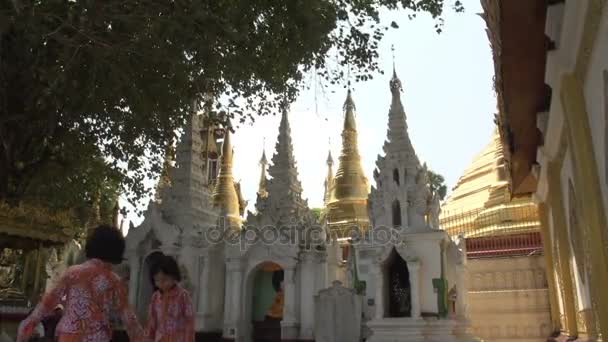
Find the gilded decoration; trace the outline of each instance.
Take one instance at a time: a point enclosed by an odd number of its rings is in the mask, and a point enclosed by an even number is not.
[[[584,229],[582,229],[579,221],[574,188],[570,180],[568,186],[569,210],[569,219],[570,237],[574,254],[574,258],[577,268],[579,274],[580,280],[583,285],[586,283],[586,278],[585,249],[583,245],[584,238],[580,235],[585,235]]]
[[[22,251],[9,249],[4,249],[0,254],[0,301],[14,300],[23,299],[24,297],[23,293],[20,289],[19,281],[20,279],[19,275],[24,273],[20,261],[22,257]]]
[[[490,141],[484,148],[473,160],[459,179],[441,209],[440,226],[453,236],[463,232],[467,238],[472,237],[503,236],[511,234],[539,232],[541,227],[541,219],[538,206],[530,196],[520,196],[512,198],[505,172],[506,163],[505,150],[497,128]]]
[[[577,327],[579,334],[587,334],[588,330],[587,323],[585,315],[585,311],[587,310],[585,310],[577,312]]]
[[[594,313],[592,309],[585,309],[577,312],[577,325],[579,334],[584,334],[588,336],[588,337],[592,337],[597,336],[597,331],[596,318]]]
[[[24,204],[17,206],[11,206],[5,202],[0,202],[0,234],[4,234],[12,236],[26,238],[43,241],[50,241],[56,243],[63,243],[68,241],[75,233],[75,218],[71,212],[67,211],[52,211],[42,207],[32,205]]]
[[[556,268],[556,274],[557,284],[558,290],[560,294],[562,303],[564,303],[563,308],[564,312],[566,311],[565,303],[564,302],[566,297],[565,289],[563,283],[561,263],[560,256],[559,244],[555,242],[554,247],[554,253],[556,256],[555,260]],[[566,320],[566,316],[562,313],[560,320],[563,328],[567,328]]]

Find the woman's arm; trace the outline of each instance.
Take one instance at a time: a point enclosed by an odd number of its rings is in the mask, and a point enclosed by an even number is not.
[[[48,292],[44,294],[41,300],[34,310],[19,326],[16,342],[26,342],[33,333],[38,324],[46,317],[50,315],[66,292],[69,282],[69,275],[63,275],[55,287]]]
[[[152,340],[156,337],[157,323],[157,316],[156,318],[157,311],[155,309],[157,298],[157,292],[155,292],[152,297],[150,303],[148,307],[148,313],[145,331],[145,334],[148,340]]]
[[[185,291],[181,297],[182,304],[181,302],[185,322],[184,341],[187,342],[195,342],[195,332],[194,311],[192,302],[191,297],[187,291]]]
[[[134,312],[130,306],[127,299],[127,291],[125,287],[120,280],[119,280],[114,283],[115,292],[114,293],[115,298],[115,302],[117,306],[117,310],[120,314],[122,320],[130,340],[133,341],[143,341],[144,337],[143,330]]]

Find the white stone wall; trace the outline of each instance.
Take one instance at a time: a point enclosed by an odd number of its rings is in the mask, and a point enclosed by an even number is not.
[[[544,146],[539,148],[537,159],[541,166],[537,195],[539,202],[547,202],[549,193],[555,193],[558,189],[549,189],[549,181],[547,173],[548,163],[558,158],[561,143],[560,138],[564,133],[564,109],[561,102],[561,80],[563,75],[574,72],[575,65],[581,45],[585,19],[590,1],[586,0],[566,0],[564,4],[550,6],[547,18],[546,33],[556,44],[556,49],[548,52],[545,79],[546,83],[552,87],[553,95],[551,105],[546,124],[538,124],[544,136]],[[600,186],[604,200],[604,209],[608,211],[608,84],[608,8],[604,8],[597,37],[590,56],[588,72],[583,83],[583,88],[597,170],[600,180]],[[574,163],[576,159],[569,147],[567,147],[562,167],[559,171],[561,192],[563,196],[563,208],[550,208],[554,210],[563,210],[566,222],[569,253],[571,257],[569,263],[573,270],[572,274],[576,299],[576,312],[590,308],[588,274],[578,271],[583,264],[578,258],[584,257],[579,249],[586,247],[575,244],[584,236],[576,236],[581,228],[572,226],[572,217],[577,213],[576,203],[571,203],[570,198],[573,194],[577,202],[585,201],[585,194],[578,190],[574,181]],[[548,214],[551,240],[555,242],[552,211]],[[564,315],[561,294],[557,292],[560,315]]]
[[[473,259],[468,261],[469,292],[468,301],[468,311],[471,321],[473,334],[487,341],[497,342],[518,341],[544,341],[551,333],[551,324],[549,300],[543,255],[542,256],[520,257]]]
[[[606,121],[608,115],[606,101],[606,87],[603,73],[608,72],[608,9],[604,8],[602,19],[589,64],[589,68],[584,87],[585,100],[593,142],[595,158],[597,162],[598,174],[600,178],[604,201],[605,211],[608,211],[608,178],[606,165],[608,161],[608,152],[606,148],[606,136],[608,125]]]

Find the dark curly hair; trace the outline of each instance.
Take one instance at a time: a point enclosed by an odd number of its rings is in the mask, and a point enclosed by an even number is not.
[[[87,239],[85,249],[85,254],[88,259],[96,258],[97,259],[114,264],[118,264],[122,263],[126,244],[125,239],[121,232],[117,228],[107,225],[100,225],[91,233]]]
[[[157,262],[151,266],[150,276],[153,283],[154,283],[153,278],[155,275],[161,272],[173,278],[176,282],[180,282],[182,279],[180,270],[178,265],[175,259],[170,256],[164,255],[159,258]]]

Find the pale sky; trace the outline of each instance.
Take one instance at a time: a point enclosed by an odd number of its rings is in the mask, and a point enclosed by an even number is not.
[[[410,21],[406,13],[388,12],[382,16],[383,20],[397,22],[400,28],[388,30],[381,46],[380,65],[384,67],[385,75],[379,75],[372,81],[352,84],[353,98],[357,107],[356,117],[359,135],[359,147],[364,169],[369,180],[373,184],[372,172],[386,136],[390,98],[389,81],[392,71],[392,59],[391,44],[395,47],[395,61],[397,72],[403,84],[402,100],[406,112],[410,137],[419,158],[445,177],[450,190],[473,158],[488,142],[492,134],[496,100],[492,85],[494,72],[491,51],[485,31],[485,22],[476,14],[482,12],[479,0],[464,0],[465,13],[456,14],[450,8],[446,11],[444,28],[440,35],[435,32],[432,19],[424,14]],[[303,92],[292,106],[289,117],[297,166],[304,191],[303,195],[311,208],[323,206],[323,184],[327,169],[326,162],[330,137],[335,172],[341,147],[342,106],[347,93],[342,84],[335,88],[322,90],[318,87]],[[258,164],[262,151],[264,137],[267,157],[271,159],[274,152],[280,116],[278,112],[276,116],[256,118],[255,123],[239,126],[233,136],[235,180],[241,180],[243,196],[249,201],[248,210],[253,210],[260,171]],[[137,226],[143,218],[131,214],[128,218]]]

